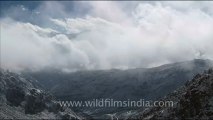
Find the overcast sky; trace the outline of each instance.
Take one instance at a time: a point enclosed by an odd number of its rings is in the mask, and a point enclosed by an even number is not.
[[[106,1],[69,2],[45,1],[43,2],[1,2],[1,14],[0,18],[1,26],[1,67],[7,69],[19,71],[28,69],[29,70],[55,69],[67,71],[102,69],[108,69],[117,68],[122,69],[159,66],[163,64],[195,59],[196,58],[213,59],[213,1],[199,2],[192,1],[184,2],[167,1],[159,2],[155,1],[151,2],[142,2],[112,1],[104,2]]]

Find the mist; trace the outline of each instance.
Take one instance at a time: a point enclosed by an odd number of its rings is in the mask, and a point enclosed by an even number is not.
[[[28,70],[32,70],[36,71],[48,68],[66,71],[90,70],[105,69],[125,69],[145,67],[153,67],[168,63],[190,60],[198,58],[205,59],[213,59],[213,7],[212,9],[213,2],[183,2],[129,2],[98,1],[80,2],[65,2],[47,1],[41,3],[33,9],[26,6],[28,5],[11,6],[2,10],[5,15],[1,17],[1,67],[7,69],[17,71]],[[70,4],[73,9],[68,9]]]

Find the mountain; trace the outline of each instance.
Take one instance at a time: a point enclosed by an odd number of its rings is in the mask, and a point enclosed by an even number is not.
[[[36,79],[45,88],[55,95],[57,99],[64,100],[88,100],[106,98],[110,98],[116,100],[128,100],[126,99],[135,100],[142,99],[153,100],[157,99],[168,94],[184,84],[188,80],[192,79],[195,75],[213,66],[213,62],[210,60],[195,59],[195,60],[169,64],[157,67],[151,68],[142,68],[123,70],[119,70],[115,69],[111,70],[80,71],[79,72],[67,73],[55,71],[26,72],[23,74],[31,76]],[[81,111],[82,112],[89,110],[91,115],[95,116],[122,111],[126,111],[126,109],[133,109],[131,108],[121,108],[95,109],[88,108]]]
[[[81,119],[83,118],[74,113],[71,109],[62,107],[56,102],[54,97],[50,94],[41,89],[39,84],[36,80],[29,77],[23,76],[24,75],[14,73],[0,69],[0,119],[64,119],[62,118],[69,119]]]
[[[210,60],[205,60],[197,59],[195,60],[182,62],[165,65],[153,68],[143,68],[124,70],[107,70],[83,71],[68,73],[53,71],[25,72],[18,74],[0,69],[0,119],[63,119],[61,118],[70,119],[82,119],[86,118],[101,119],[119,118],[124,119],[156,119],[160,118],[165,119],[175,118],[179,119],[190,118],[212,118],[212,74],[212,70],[206,71],[203,75],[198,74],[207,69],[213,67],[213,62]],[[135,100],[141,99],[152,100],[171,100],[177,102],[177,106],[170,108],[162,108],[158,107],[152,108],[133,108],[129,107],[125,108],[74,108],[70,109],[70,108],[61,107],[57,101],[58,100],[90,100],[97,98],[97,99],[104,98],[108,98],[116,100],[128,100],[126,99]]]
[[[208,69],[210,70],[206,71],[202,74],[197,74],[192,80],[188,81],[185,85],[181,87],[177,90],[169,94],[165,97],[159,100],[164,101],[173,101],[177,104],[173,107],[158,107],[148,108],[143,111],[136,116],[129,117],[129,119],[144,119],[148,120],[161,119],[209,119],[209,120],[213,119],[213,69]]]

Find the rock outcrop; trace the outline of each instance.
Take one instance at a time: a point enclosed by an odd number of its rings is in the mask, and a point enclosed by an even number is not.
[[[72,109],[61,107],[59,103],[57,103],[52,95],[41,89],[39,85],[36,81],[37,80],[32,80],[29,78],[25,76],[17,74],[7,71],[5,71],[1,69],[0,74],[1,79],[0,80],[0,119],[65,119],[82,119],[82,117],[80,117],[71,110]]]

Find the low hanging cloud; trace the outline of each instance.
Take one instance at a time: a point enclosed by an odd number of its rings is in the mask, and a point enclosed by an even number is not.
[[[118,68],[123,69],[143,67],[152,67],[167,63],[189,60],[197,58],[209,59],[213,59],[213,33],[213,10],[208,2],[201,2],[202,4],[191,2],[187,2],[194,7],[184,6],[180,6],[180,4],[185,4],[185,2],[178,2],[176,5],[171,2],[158,2],[144,3],[136,2],[129,8],[126,6],[127,2],[111,2],[94,1],[92,2],[86,2],[92,8],[84,17],[64,17],[68,13],[64,10],[63,5],[59,4],[61,13],[63,13],[63,17],[48,17],[48,24],[45,28],[43,25],[35,24],[28,22],[18,21],[7,17],[1,18],[1,67],[15,71],[28,70],[56,69],[66,71],[102,69],[107,69]],[[78,7],[84,7],[86,3],[78,3]],[[43,4],[35,10],[43,9]],[[132,12],[126,12],[127,9]],[[106,14],[104,14],[104,10],[106,10]]]

